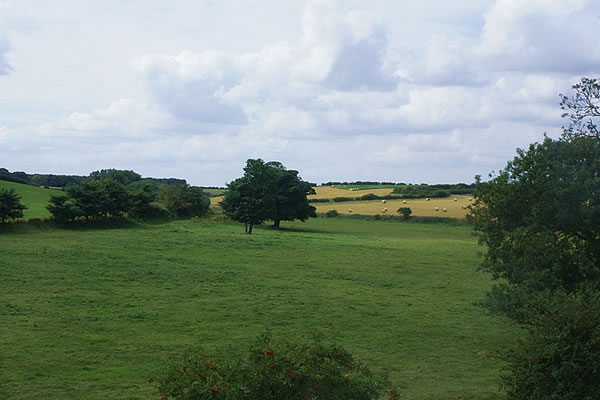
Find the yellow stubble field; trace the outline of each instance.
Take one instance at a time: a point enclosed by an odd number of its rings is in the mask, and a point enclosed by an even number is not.
[[[398,215],[397,210],[401,207],[407,207],[411,208],[413,216],[434,216],[456,218],[464,218],[468,212],[462,206],[467,206],[472,203],[469,196],[457,196],[447,198],[424,200],[426,199],[407,199],[405,204],[402,200],[388,200],[384,203],[380,200],[331,203],[317,203],[313,204],[317,209],[317,213],[324,213],[332,209],[336,210],[341,214],[384,215]],[[382,211],[387,207],[387,212]]]
[[[454,218],[464,218],[468,212],[463,207],[472,204],[472,196],[466,195],[459,195],[441,199],[431,198],[428,202],[424,199],[407,199],[405,204],[402,200],[395,199],[393,200],[387,200],[384,204],[382,200],[320,203],[313,203],[317,210],[317,213],[324,213],[332,209],[337,210],[341,214],[384,215],[398,215],[397,210],[401,207],[407,207],[411,208],[413,216],[434,216]],[[380,189],[373,189],[354,191],[328,186],[326,187],[315,187],[316,194],[308,196],[309,202],[311,198],[325,198],[332,199],[336,197],[359,197],[369,193],[372,193],[380,196],[389,194],[394,190],[390,188]],[[222,196],[211,198],[211,207],[218,206],[218,202],[222,201]],[[387,212],[383,212],[383,208],[387,208]]]

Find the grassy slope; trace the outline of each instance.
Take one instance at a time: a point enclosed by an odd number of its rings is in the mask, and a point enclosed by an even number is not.
[[[24,212],[24,218],[45,218],[50,216],[50,214],[46,207],[51,196],[59,194],[60,191],[53,189],[49,189],[28,185],[4,181],[0,180],[0,189],[9,189],[14,188],[21,198],[21,203],[28,207]]]
[[[275,337],[295,339],[314,332],[333,338],[378,370],[388,371],[409,399],[451,399],[497,398],[498,362],[491,354],[507,344],[502,322],[489,317],[473,305],[490,285],[487,276],[476,272],[476,245],[469,228],[438,225],[421,225],[342,219],[318,219],[305,223],[287,223],[284,233],[261,228],[253,235],[243,235],[240,225],[214,225],[184,221],[143,228],[94,230],[64,230],[3,235],[0,244],[0,372],[0,397],[13,399],[110,398],[136,399],[159,398],[154,387],[146,380],[161,371],[162,365],[189,345],[231,345],[231,354],[245,349],[266,326],[272,329]]]

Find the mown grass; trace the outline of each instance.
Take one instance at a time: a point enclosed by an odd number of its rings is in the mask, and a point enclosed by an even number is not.
[[[46,207],[51,196],[60,194],[61,192],[56,189],[51,189],[0,180],[0,189],[14,189],[20,197],[20,202],[28,207],[24,212],[24,218],[43,218],[50,217],[50,213],[46,208]]]
[[[388,372],[407,399],[501,399],[497,386],[500,363],[494,356],[496,350],[506,347],[509,341],[502,321],[486,315],[483,310],[474,305],[489,287],[489,277],[475,270],[478,261],[476,244],[469,227],[391,223],[344,218],[334,219],[318,218],[305,223],[285,223],[283,232],[262,228],[247,236],[238,224],[216,224],[188,221],[115,229],[26,230],[22,233],[1,233],[0,248],[0,398],[159,399],[159,395],[148,379],[160,372],[169,360],[177,359],[186,347],[201,345],[213,349],[228,345],[229,351],[214,356],[227,357],[243,353],[259,333],[270,327],[275,338],[298,340],[316,333],[347,348],[377,371]]]

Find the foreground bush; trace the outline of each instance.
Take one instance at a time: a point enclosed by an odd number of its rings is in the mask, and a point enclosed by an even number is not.
[[[509,400],[525,400],[548,399],[575,400],[598,399],[600,395],[600,294],[596,292],[586,292],[582,294],[571,294],[557,293],[538,301],[531,307],[528,322],[528,334],[515,350],[508,354],[510,375],[504,377],[503,381]]]
[[[209,399],[292,399],[367,400],[381,398],[383,394],[386,398],[394,397],[399,398],[395,392],[384,392],[386,386],[379,380],[361,363],[353,358],[351,354],[339,346],[326,346],[316,341],[299,345],[274,345],[269,335],[263,335],[250,350],[247,358],[230,361],[218,361],[198,353],[188,353],[180,363],[172,365],[162,377],[157,378],[159,392],[164,399],[190,400]]]

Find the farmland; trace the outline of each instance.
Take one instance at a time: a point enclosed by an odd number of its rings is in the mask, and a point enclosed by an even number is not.
[[[477,246],[468,227],[320,218],[304,223],[285,223],[283,232],[264,228],[251,235],[242,235],[243,227],[236,224],[184,221],[117,229],[80,229],[31,231],[3,234],[0,244],[1,303],[0,346],[2,352],[0,393],[10,399],[113,398],[143,399],[159,397],[147,378],[159,374],[166,362],[178,356],[188,346],[202,345],[210,349],[227,346],[229,354],[240,354],[264,328],[271,328],[275,337],[298,340],[314,332],[342,344],[378,372],[387,372],[409,399],[498,398],[498,362],[493,352],[508,345],[502,321],[488,316],[476,304],[490,285],[488,276],[477,272]]]
[[[419,199],[406,199],[406,204],[400,199],[386,200],[385,204],[380,200],[332,202],[322,203],[314,203],[318,213],[324,213],[333,209],[342,214],[383,215],[398,215],[397,209],[401,207],[407,207],[411,208],[413,216],[432,217],[464,218],[468,211],[463,208],[472,204],[470,195],[459,195],[446,198],[431,198],[428,202],[425,198]],[[317,194],[308,196],[308,199],[331,199],[338,197],[359,197],[368,194],[374,194],[378,196],[384,196],[392,193],[393,188],[369,188],[353,191],[340,187],[320,186],[314,188]],[[216,207],[223,197],[212,197],[211,206]],[[387,208],[386,213],[382,212],[383,208]]]

